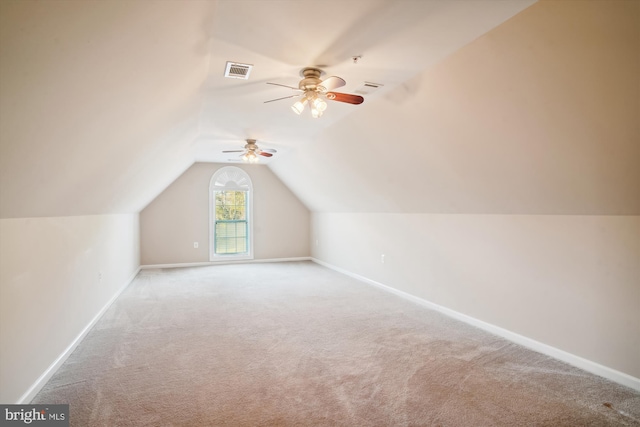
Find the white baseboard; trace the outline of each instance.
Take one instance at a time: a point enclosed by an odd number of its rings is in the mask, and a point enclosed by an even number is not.
[[[47,382],[67,359],[91,329],[97,322],[112,304],[129,285],[142,268],[138,267],[124,284],[110,299],[73,341],[60,355],[40,376],[24,394],[19,399],[16,404],[28,404],[44,386]]]
[[[538,352],[562,361],[586,371],[610,380],[640,392],[640,379],[575,355],[505,329],[420,298],[346,270],[312,257],[312,261],[333,270],[369,284],[401,297],[419,304],[476,327]]]
[[[194,267],[233,264],[262,263],[306,261],[311,261],[312,257],[293,257],[289,258],[258,259],[246,260],[236,260],[210,261],[206,262],[184,263],[161,264],[143,265],[142,264],[141,269],[151,269],[174,268]]]

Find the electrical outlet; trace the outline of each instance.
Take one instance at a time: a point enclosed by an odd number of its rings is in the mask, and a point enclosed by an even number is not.
[[[98,280],[100,284],[102,282],[103,274],[102,272],[98,272]]]
[[[381,256],[381,263],[385,263],[385,256],[383,253]]]
[[[198,242],[194,242],[193,246],[195,249],[199,248],[199,244]]]

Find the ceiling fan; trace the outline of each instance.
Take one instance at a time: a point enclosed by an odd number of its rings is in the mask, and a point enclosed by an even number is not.
[[[285,87],[289,88],[301,93],[271,100],[264,102],[267,103],[295,97],[301,97],[291,108],[297,115],[301,114],[307,104],[310,106],[312,117],[317,118],[321,116],[328,106],[324,99],[352,104],[360,104],[365,100],[362,96],[336,92],[333,92],[334,89],[344,86],[347,82],[343,79],[336,76],[330,76],[323,80],[319,78],[324,72],[318,68],[310,67],[306,67],[301,72],[303,78],[299,83],[298,88],[281,84],[268,82],[267,84]]]
[[[251,163],[256,163],[260,160],[258,156],[271,157],[278,151],[274,149],[260,149],[257,145],[255,139],[247,139],[243,150],[231,150],[221,151],[224,153],[245,153],[240,156],[243,161]]]

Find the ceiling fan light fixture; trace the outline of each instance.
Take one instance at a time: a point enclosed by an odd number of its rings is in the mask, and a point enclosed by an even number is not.
[[[247,139],[245,144],[242,150],[225,150],[221,153],[243,153],[238,156],[242,161],[249,163],[256,163],[260,162],[260,157],[272,158],[277,151],[276,149],[268,148],[263,150],[258,147],[255,139]],[[228,161],[234,161],[234,159],[228,159]]]
[[[298,101],[291,107],[294,112],[299,115],[303,112],[306,102],[307,104],[307,100],[305,97],[302,101]]]
[[[327,104],[322,98],[318,97],[316,98],[315,98],[313,102],[313,106],[321,113],[325,111],[327,107]]]
[[[257,163],[259,160],[254,151],[249,151],[242,156],[242,160],[246,162],[253,163]]]
[[[322,116],[323,112],[318,109],[314,106],[311,110],[312,117],[314,118],[318,118]]]
[[[328,77],[323,80],[319,79],[325,72],[315,67],[306,67],[300,73],[304,77],[299,83],[297,88],[277,83],[267,82],[267,84],[286,87],[302,93],[301,98],[290,107],[297,115],[301,115],[304,110],[305,105],[309,104],[313,118],[319,118],[327,108],[326,100],[330,100],[355,105],[361,104],[364,100],[362,96],[343,93],[333,92],[334,89],[345,86],[347,81],[339,77],[335,76]],[[292,95],[265,101],[265,103],[296,97],[298,95]],[[354,57],[355,61],[360,57]],[[375,84],[369,84],[371,87]]]

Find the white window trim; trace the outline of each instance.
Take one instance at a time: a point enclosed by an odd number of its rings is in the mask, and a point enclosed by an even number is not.
[[[210,262],[242,260],[249,260],[254,258],[253,251],[254,244],[253,240],[253,189],[252,182],[248,174],[240,168],[233,166],[227,166],[221,168],[214,173],[210,181],[209,192],[209,240]],[[246,210],[249,236],[248,242],[249,250],[247,254],[215,254],[215,191],[225,191],[245,191],[248,193]]]

